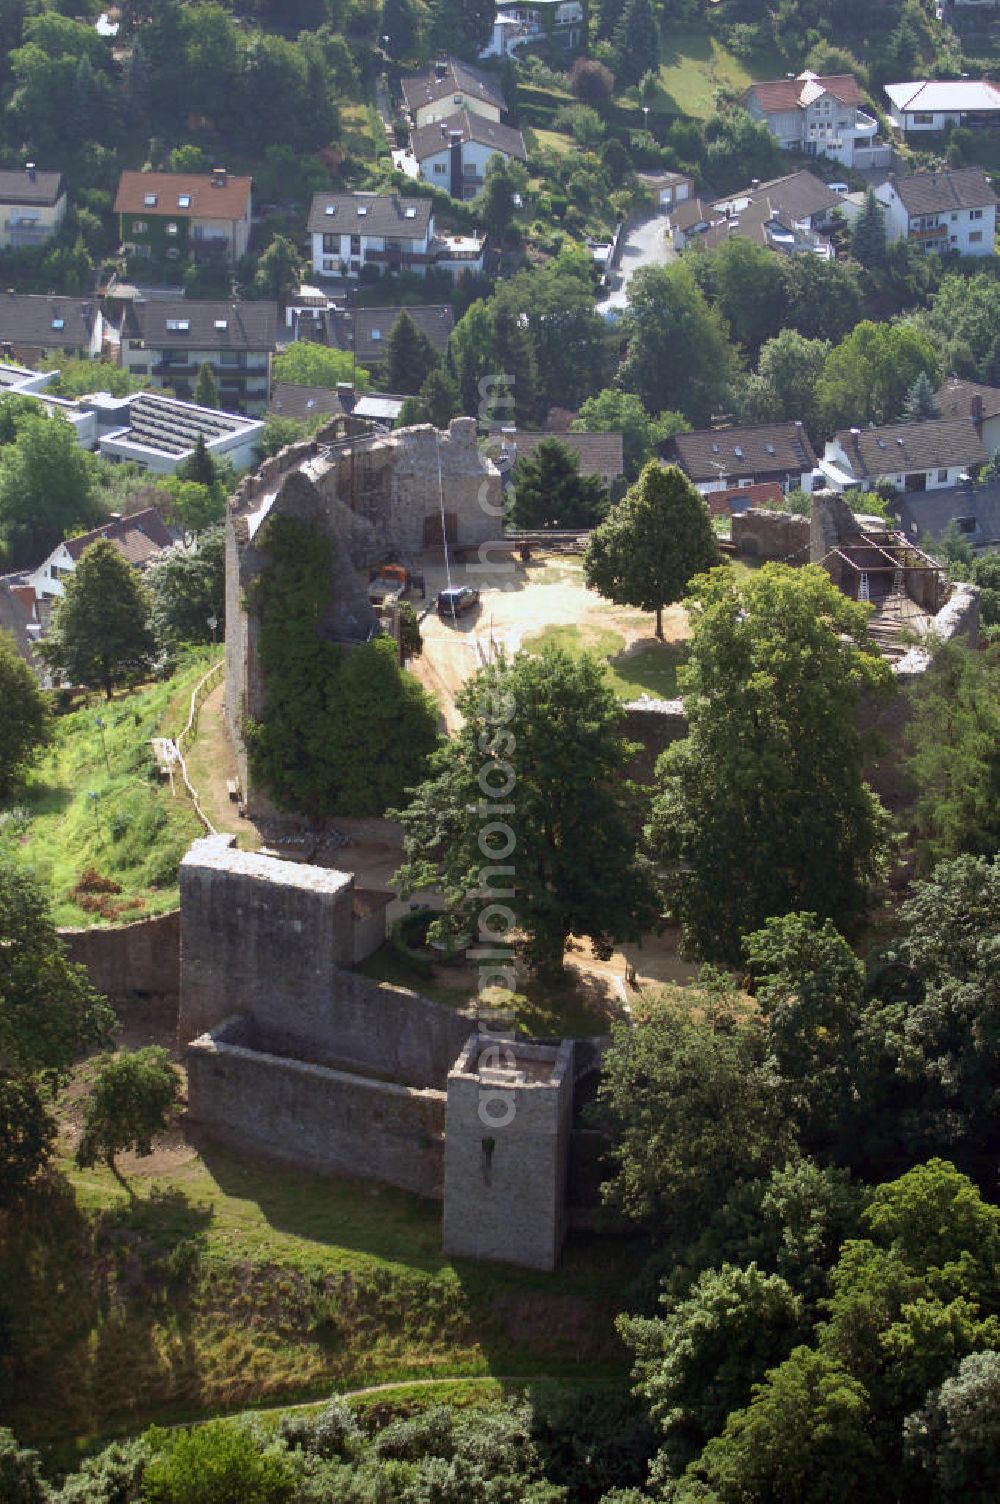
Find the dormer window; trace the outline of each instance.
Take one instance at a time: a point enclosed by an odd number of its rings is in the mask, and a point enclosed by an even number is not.
[[[216,331],[222,332],[227,330],[228,326],[228,321],[225,319],[218,319],[214,321],[214,327]]]
[[[180,209],[190,209],[192,201],[190,194],[179,194],[177,202]]]
[[[144,197],[144,204],[146,208],[156,207],[158,200],[157,195],[152,193],[147,193]]]
[[[53,330],[62,331],[65,327],[65,322],[63,318],[59,317],[54,317],[51,322],[51,326]]]
[[[168,332],[181,333],[186,333],[190,331],[190,321],[187,319],[166,319],[166,328]]]
[[[736,458],[743,459],[744,455],[743,449],[739,446],[734,446],[734,455]]]
[[[325,215],[332,218],[336,212],[336,205],[332,204],[327,204],[324,208]]]
[[[407,207],[404,212],[406,218],[411,220],[416,218],[416,207]]]
[[[769,455],[774,456],[776,452],[774,444],[768,443],[766,446],[766,450]]]
[[[363,206],[359,206],[357,210],[358,217],[363,217],[367,216],[368,212],[367,207]]]
[[[382,332],[380,328],[373,328],[371,331],[371,338],[373,342],[381,341],[382,336]]]

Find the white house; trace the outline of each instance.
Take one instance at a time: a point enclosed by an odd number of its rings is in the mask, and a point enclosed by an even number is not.
[[[437,62],[432,69],[404,76],[400,84],[403,101],[412,126],[417,128],[440,121],[463,109],[496,122],[506,113],[507,105],[503,91],[496,78],[455,58],[449,57]]]
[[[443,188],[456,198],[470,199],[482,188],[488,163],[496,155],[523,162],[528,159],[522,133],[516,128],[462,111],[435,124],[412,130],[411,150],[423,178]]]
[[[766,124],[783,149],[794,150],[805,155],[824,155],[849,167],[868,168],[888,165],[891,159],[891,148],[877,139],[878,121],[861,108],[865,98],[853,75],[819,76],[807,70],[795,78],[756,83],[747,90],[741,102],[753,118]]]
[[[476,236],[450,237],[436,234],[430,199],[361,192],[352,194],[315,194],[307,224],[313,273],[316,277],[358,277],[363,266],[372,265],[381,271],[398,272],[406,270],[424,274],[429,266],[436,266],[456,277],[465,271],[482,271],[485,240]]]
[[[61,173],[38,170],[33,162],[28,162],[23,170],[0,170],[0,249],[23,249],[42,245],[54,235],[61,225],[67,206],[67,196]]]
[[[876,196],[886,211],[886,231],[891,240],[909,239],[926,251],[954,251],[971,256],[985,256],[993,253],[996,224],[997,197],[985,173],[979,166],[935,173],[920,173],[897,179],[891,177],[876,189]]]
[[[581,45],[585,32],[585,15],[582,0],[497,0],[496,12],[489,40],[479,55],[482,60],[509,55],[519,46],[550,40],[555,45],[566,50],[574,50]]]
[[[101,393],[82,400],[96,412],[98,421],[98,444],[101,456],[114,462],[131,461],[152,474],[173,474],[192,453],[201,437],[210,456],[228,461],[237,472],[258,463],[264,427],[263,420],[182,402],[160,393],[144,392],[127,399],[117,399]]]
[[[33,589],[38,603],[51,601],[63,595],[65,579],[73,573],[85,549],[100,539],[108,539],[128,562],[141,570],[165,549],[172,546],[174,541],[156,508],[149,508],[130,517],[114,516],[105,524],[86,533],[60,542],[35,569],[23,572],[23,583]]]
[[[886,85],[884,91],[890,102],[889,117],[895,129],[903,135],[941,131],[949,124],[965,126],[995,126],[1000,124],[1000,86],[988,80],[959,79],[955,80],[919,80]]]
[[[831,487],[839,491],[854,489],[872,490],[881,483],[905,492],[920,492],[956,486],[965,474],[985,464],[989,457],[973,417],[929,419],[918,422],[838,431],[827,443],[819,466]]]

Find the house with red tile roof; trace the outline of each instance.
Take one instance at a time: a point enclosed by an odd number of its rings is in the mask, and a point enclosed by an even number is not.
[[[740,101],[752,117],[766,124],[782,148],[808,156],[823,155],[855,169],[890,165],[891,147],[877,139],[878,121],[862,109],[864,95],[853,74],[821,76],[807,70],[795,78],[768,81],[752,84]]]
[[[65,580],[75,569],[86,548],[100,539],[108,539],[126,561],[141,571],[175,541],[156,508],[148,508],[129,517],[114,516],[106,523],[85,533],[60,542],[36,568],[22,573],[19,583],[33,591],[39,608],[44,607],[63,594]]]

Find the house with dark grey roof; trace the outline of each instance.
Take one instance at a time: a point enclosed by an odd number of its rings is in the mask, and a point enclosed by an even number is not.
[[[419,330],[426,335],[438,355],[444,354],[454,323],[454,312],[450,305],[421,305],[409,307],[355,308],[352,312],[354,349],[358,364],[373,365],[384,359],[386,344],[404,310]]]
[[[707,206],[699,199],[684,201],[671,211],[669,220],[674,246],[680,250],[690,245],[710,249],[733,237],[748,239],[764,248],[788,253],[807,252],[828,260],[834,257],[833,247],[823,232],[830,227],[832,212],[843,204],[841,196],[809,171],[803,170],[761,183],[755,183]]]
[[[869,168],[888,165],[892,148],[878,140],[878,121],[862,108],[864,95],[853,75],[820,76],[808,70],[796,77],[762,82],[751,85],[740,101],[753,118],[765,124],[783,149],[793,150],[807,156],[822,155],[854,168]]]
[[[221,408],[258,413],[267,405],[270,389],[271,361],[276,345],[278,321],[277,306],[271,302],[243,302],[151,299],[136,300],[125,308],[121,329],[121,363],[131,374],[157,386],[169,388],[181,399],[191,399],[201,365],[207,364],[216,376]]]
[[[486,446],[502,473],[512,470],[518,460],[533,453],[543,441],[557,440],[578,457],[580,474],[584,476],[598,476],[608,488],[624,476],[623,439],[621,432],[547,431],[529,431],[515,430]]]
[[[29,365],[47,355],[93,358],[101,354],[104,329],[103,317],[97,299],[7,292],[0,294],[0,355]]]
[[[976,424],[984,445],[992,456],[1000,447],[1000,388],[989,386],[955,377],[950,377],[935,395],[940,417],[971,417]]]
[[[483,186],[487,164],[497,154],[506,160],[527,161],[527,153],[522,133],[516,128],[461,110],[433,124],[414,129],[411,134],[411,152],[417,163],[421,177],[449,192],[453,197],[467,199],[475,196]]]
[[[838,431],[827,444],[819,466],[834,490],[873,489],[881,483],[901,491],[918,492],[954,487],[964,475],[988,462],[989,456],[972,417],[967,416]]]
[[[372,392],[360,393],[349,383],[339,383],[336,389],[322,388],[292,383],[276,383],[268,413],[307,422],[318,417],[346,418],[351,420],[346,432],[367,432],[376,428],[392,427],[406,402],[404,395]]]
[[[776,481],[784,492],[795,489],[810,490],[817,457],[802,422],[796,421],[771,424],[703,430],[674,436],[661,449],[662,458],[679,466],[702,495],[737,487],[748,487]]]
[[[28,249],[43,244],[53,236],[61,225],[67,206],[67,196],[61,172],[38,170],[33,162],[28,162],[23,170],[0,170],[0,249]]]
[[[401,80],[401,91],[404,105],[413,127],[418,128],[445,119],[461,109],[496,122],[506,113],[507,103],[498,78],[451,56],[440,60],[430,69],[404,76]]]
[[[313,274],[320,278],[338,277],[357,278],[365,265],[383,272],[412,271],[423,275],[431,265],[456,273],[461,270],[481,270],[484,242],[480,237],[442,237],[435,232],[432,202],[426,198],[359,192],[355,193],[318,193],[314,196],[307,225],[310,242]]]
[[[86,548],[102,539],[110,540],[123,559],[141,571],[167,548],[173,545],[174,540],[156,508],[149,508],[130,517],[114,516],[106,523],[81,535],[60,542],[36,568],[24,573],[24,583],[33,589],[38,603],[50,602],[63,594],[65,579],[73,573]]]
[[[974,549],[1000,549],[1000,483],[993,482],[982,485],[969,485],[923,493],[906,493],[891,505],[900,529],[913,542],[926,538],[937,542],[953,522],[961,535]]]
[[[919,173],[900,178],[891,177],[876,189],[876,196],[885,209],[887,234],[891,240],[908,239],[925,251],[955,251],[964,255],[992,255],[996,230],[997,197],[985,172],[979,166],[931,173]]]

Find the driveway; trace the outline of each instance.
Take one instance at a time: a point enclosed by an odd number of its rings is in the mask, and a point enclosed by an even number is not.
[[[677,254],[669,241],[666,230],[667,218],[665,214],[656,214],[633,224],[625,232],[618,266],[613,274],[615,285],[609,296],[598,303],[599,312],[609,308],[622,308],[626,305],[628,284],[635,272],[645,266],[663,266],[676,259]]]

